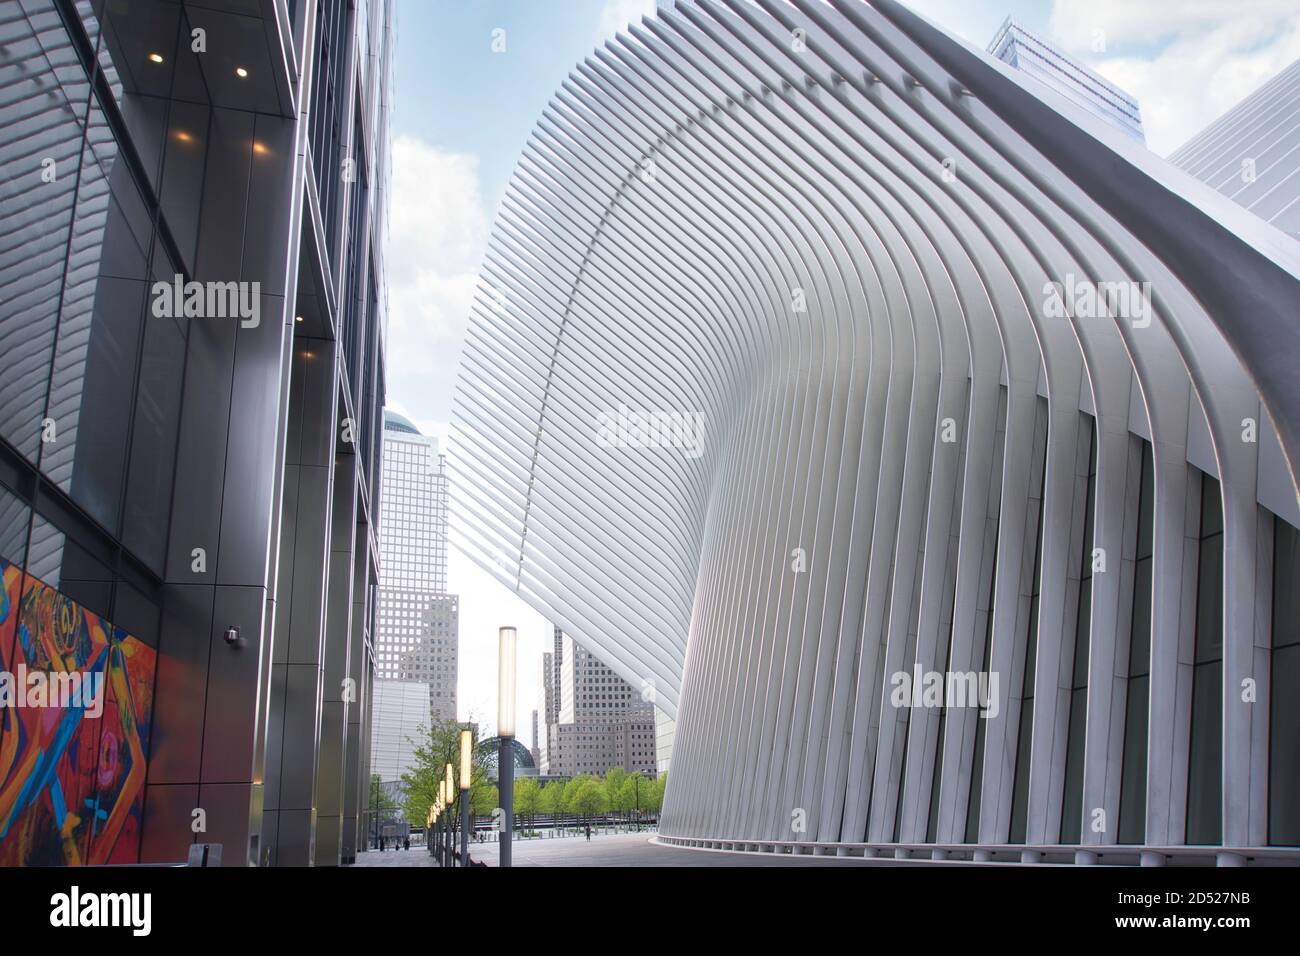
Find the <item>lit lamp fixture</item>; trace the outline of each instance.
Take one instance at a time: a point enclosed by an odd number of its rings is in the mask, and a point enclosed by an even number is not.
[[[515,714],[515,695],[517,631],[512,627],[502,627],[499,631],[499,696],[498,733],[500,744],[498,760],[498,772],[503,828],[500,838],[499,867],[511,867],[513,822],[513,778],[514,774],[513,745]]]
[[[445,777],[443,784],[446,795],[446,803],[449,809],[453,808],[456,794],[453,777],[453,766],[451,762],[447,762],[445,766]],[[455,866],[454,847],[454,814],[449,814],[445,831],[448,866]]]
[[[159,53],[155,52],[148,53],[147,59],[151,62],[156,64],[160,64],[164,62],[163,56]]]
[[[461,731],[460,740],[460,790],[464,792],[470,789],[472,768],[472,731],[467,728]]]
[[[235,68],[235,74],[240,78],[247,78],[249,74],[247,69],[241,66]]]
[[[450,827],[450,821],[447,816],[446,810],[450,801],[450,788],[447,780],[443,779],[439,785],[441,826],[439,836],[441,861],[443,866],[449,865],[447,849],[447,843]]]
[[[468,844],[468,834],[470,823],[470,793],[472,773],[472,731],[466,728],[461,730],[460,741],[460,780],[461,820],[461,858],[463,867],[469,865]]]
[[[514,737],[515,709],[515,679],[517,631],[512,627],[502,627],[499,631],[499,693],[498,734],[501,738]]]

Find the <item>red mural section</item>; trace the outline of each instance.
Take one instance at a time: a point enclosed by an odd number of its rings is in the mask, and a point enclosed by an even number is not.
[[[156,650],[0,558],[4,589],[0,590],[0,680],[8,680],[6,706],[0,707],[0,866],[132,863],[139,861],[142,808],[151,723]],[[71,675],[80,675],[81,686],[99,689],[102,698],[53,693],[54,686],[69,687]],[[43,684],[50,689],[43,699],[36,689]]]

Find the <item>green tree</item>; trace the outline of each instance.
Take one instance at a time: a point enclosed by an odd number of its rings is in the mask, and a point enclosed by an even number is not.
[[[417,732],[417,738],[407,738],[415,747],[413,767],[401,779],[405,796],[403,808],[407,821],[413,825],[423,827],[427,820],[430,809],[437,800],[439,785],[445,777],[447,763],[452,764],[454,783],[457,789],[455,796],[459,800],[460,738],[463,725],[455,721],[435,721],[429,725],[422,725]],[[485,755],[479,754],[475,738],[472,752],[471,773],[471,815],[481,815],[485,801],[480,794],[485,789],[495,790],[487,777]],[[494,797],[491,806],[486,810],[488,814],[496,806]],[[460,818],[457,813],[452,820],[458,824]]]
[[[499,792],[497,786],[489,782],[482,786],[476,786],[473,790],[471,796],[471,814],[475,817],[483,816],[490,817],[499,805]]]
[[[530,777],[521,777],[515,781],[513,796],[514,812],[524,825],[528,826],[530,819],[539,812],[541,789],[537,780]]]
[[[575,804],[575,799],[579,791],[585,783],[595,781],[590,775],[580,774],[565,782],[561,804],[561,811],[568,814],[578,814]]]
[[[645,790],[646,784],[639,774],[632,774],[625,779],[619,791],[615,809],[625,814],[632,812],[639,807],[641,793]]]
[[[549,814],[552,819],[552,825],[556,824],[556,818],[563,810],[563,798],[564,786],[562,782],[553,780],[545,784],[540,790],[538,808],[539,813]]]
[[[603,781],[603,785],[609,809],[615,812],[622,810],[620,803],[620,796],[623,785],[628,776],[627,772],[620,767],[615,767],[607,770]]]
[[[587,777],[580,782],[576,788],[571,803],[574,812],[585,820],[589,820],[593,816],[606,813],[609,807],[603,784],[593,777]]]
[[[658,814],[661,809],[667,780],[667,774],[663,773],[653,780],[647,781],[643,784],[641,792],[641,804],[642,812],[653,815]]]

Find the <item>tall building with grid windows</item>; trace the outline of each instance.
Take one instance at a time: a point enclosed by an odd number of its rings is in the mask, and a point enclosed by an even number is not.
[[[1139,142],[1145,142],[1140,109],[1137,99],[1101,76],[1078,60],[1007,18],[989,45],[988,51],[991,55],[1044,84],[1079,107],[1108,123]],[[1098,36],[1099,44],[1105,38]]]
[[[415,728],[430,720],[455,720],[458,647],[458,597],[446,594],[447,496],[446,461],[435,438],[424,436],[405,416],[385,411],[382,462],[382,500],[380,518],[380,574],[375,651],[376,709],[372,727],[372,752],[389,755],[382,768],[376,765],[376,772],[409,765]],[[418,684],[427,688],[427,702],[416,701],[409,688]],[[388,701],[382,710],[377,706],[380,700]]]
[[[543,696],[547,726],[538,730],[546,735],[542,773],[564,777],[587,773],[599,775],[614,767],[653,776],[656,772],[656,725],[652,702],[643,698],[642,692],[618,676],[616,672],[555,627],[555,649],[543,655]]]

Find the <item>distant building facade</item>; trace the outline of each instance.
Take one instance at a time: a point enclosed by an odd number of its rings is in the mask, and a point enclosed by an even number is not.
[[[653,776],[657,772],[655,715],[652,703],[643,699],[640,692],[556,627],[553,650],[543,654],[543,712],[546,719],[545,732],[538,728],[540,767],[544,775],[569,777],[586,773],[602,775],[612,767]]]
[[[1168,156],[1171,162],[1295,238],[1300,236],[1300,166],[1295,159],[1300,147],[1300,60],[1296,61]]]
[[[1140,142],[1146,143],[1137,99],[1102,77],[1079,61],[1007,18],[988,47],[988,52],[998,59],[1045,84],[1061,95]]]
[[[436,439],[422,435],[408,419],[391,411],[384,412],[380,530],[380,570],[375,647],[375,686],[376,714],[371,726],[374,769],[386,781],[396,778],[384,774],[409,767],[413,747],[409,739],[422,722],[455,720],[457,709],[458,647],[458,596],[446,594],[447,500],[446,464]],[[410,698],[414,687],[424,688],[425,707],[415,707]],[[394,709],[381,721],[378,706],[386,698]]]

